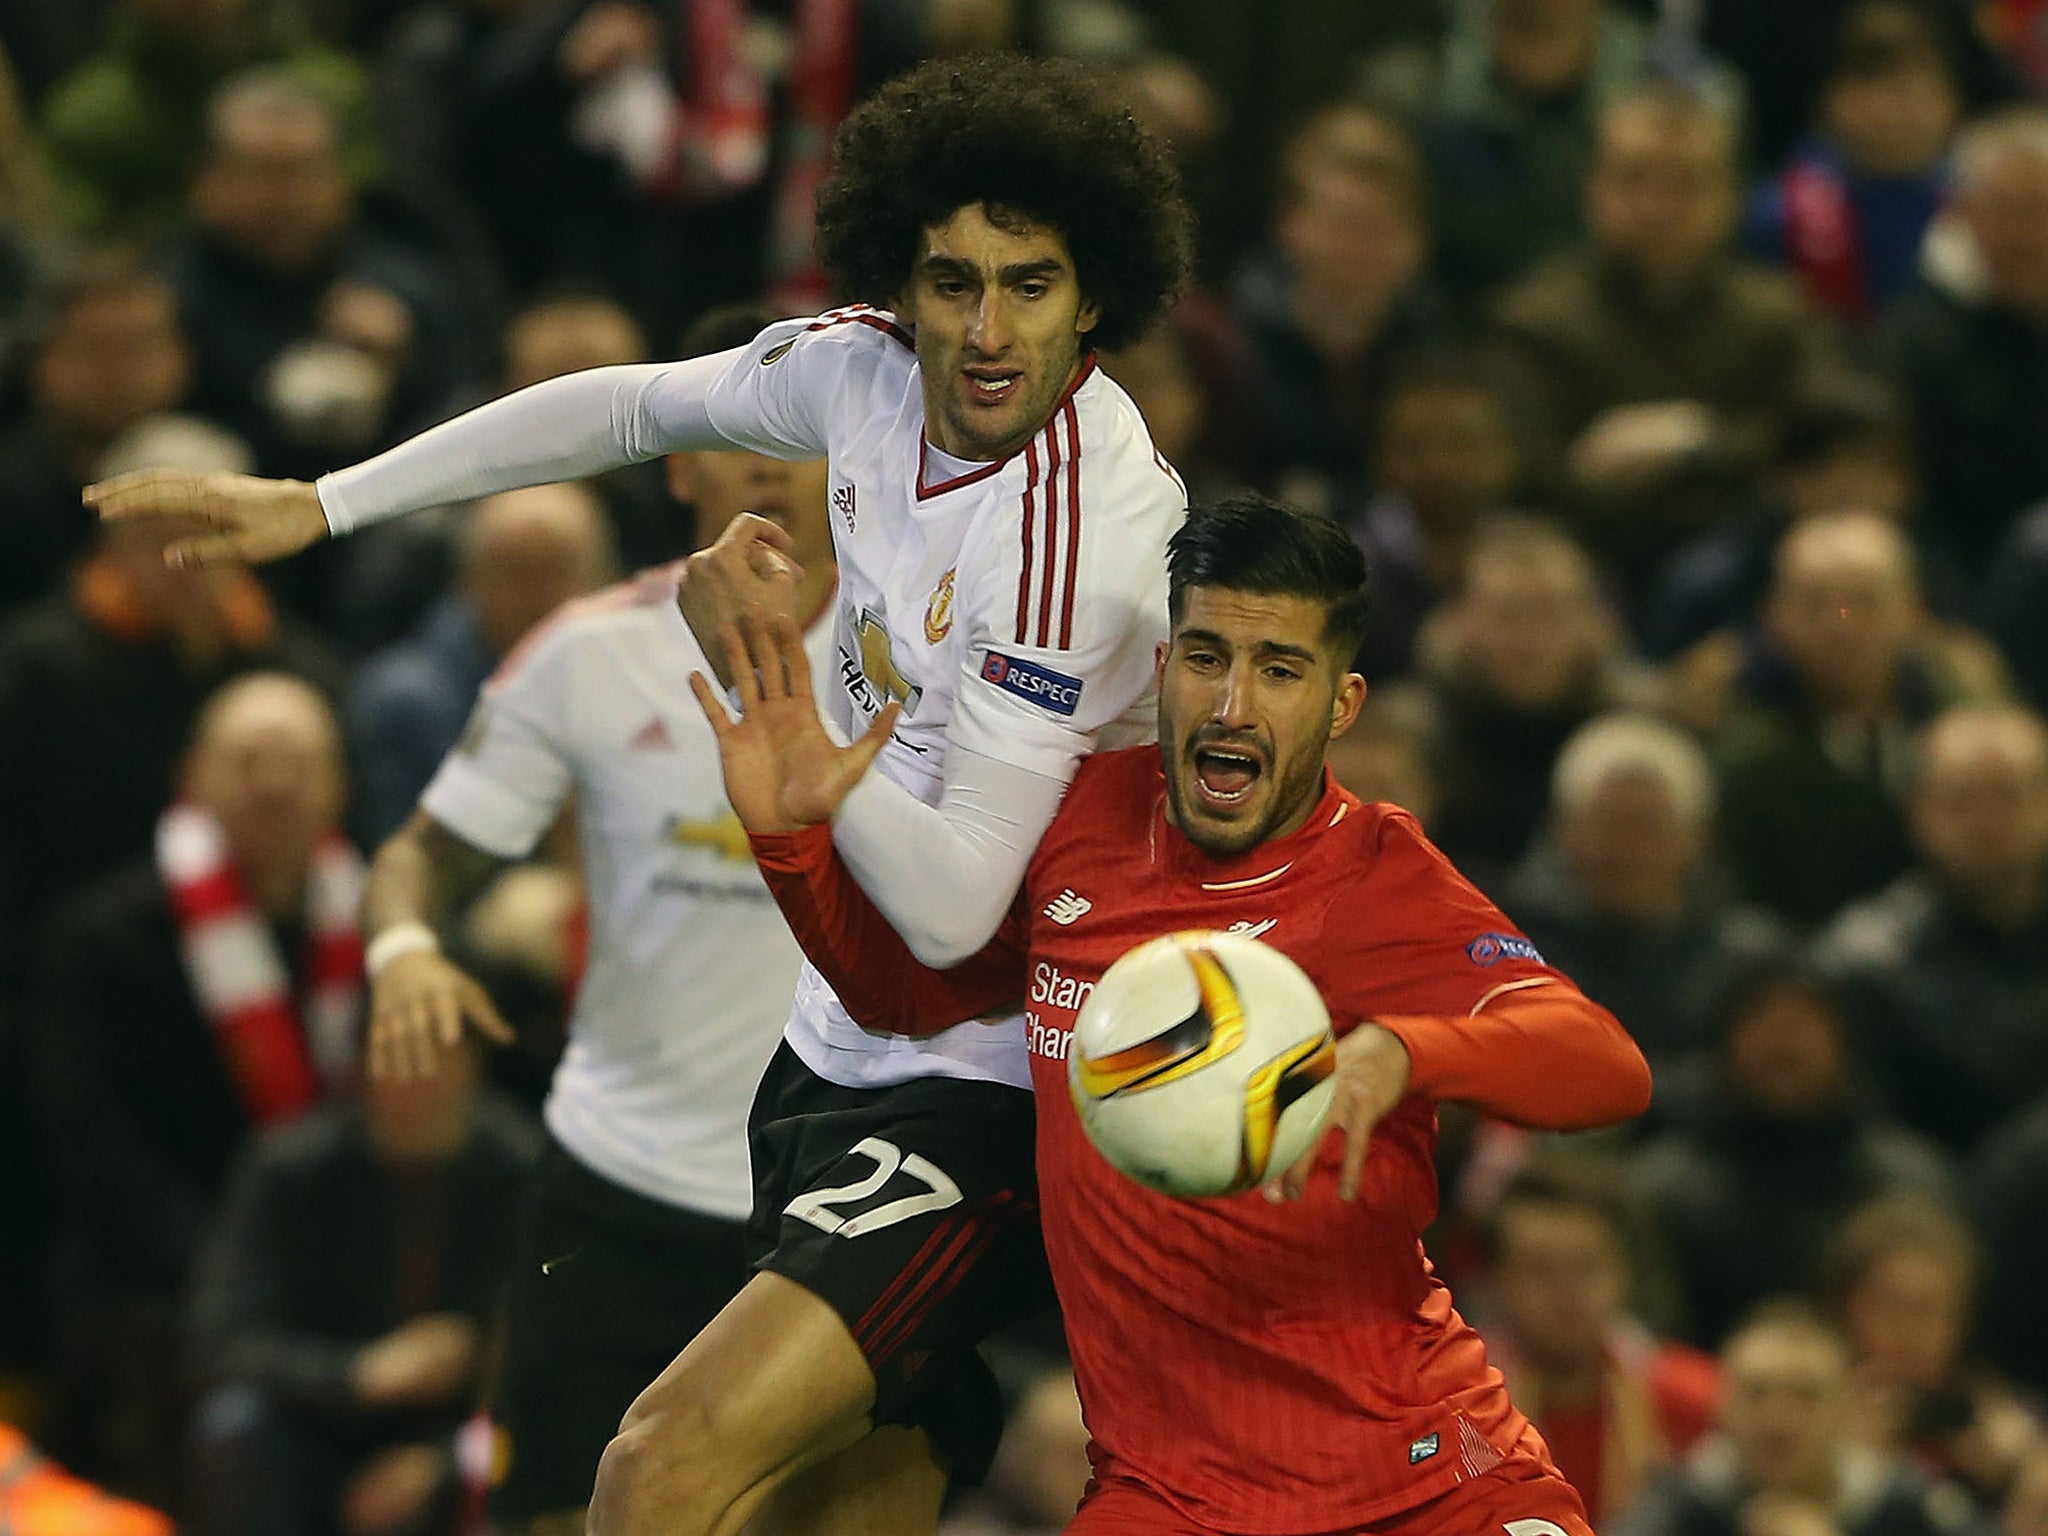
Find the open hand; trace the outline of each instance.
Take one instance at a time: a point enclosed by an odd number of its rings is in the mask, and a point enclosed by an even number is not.
[[[105,521],[148,531],[162,540],[167,565],[193,567],[232,562],[262,563],[289,556],[327,537],[330,529],[313,485],[302,481],[265,479],[240,474],[145,470],[119,476],[85,487],[82,500]]]
[[[736,688],[743,713],[735,722],[702,673],[692,673],[690,684],[717,738],[728,799],[749,833],[787,832],[830,819],[886,742],[901,710],[892,700],[858,741],[844,748],[830,737],[819,715],[801,632],[791,617],[750,614],[720,629],[721,645],[737,664]]]
[[[502,1018],[484,987],[438,952],[419,951],[395,957],[380,971],[372,987],[368,1066],[372,1077],[404,1079],[432,1076],[440,1067],[443,1056],[459,1043],[465,1021],[500,1046],[514,1043],[516,1033]]]
[[[1339,1177],[1339,1197],[1347,1202],[1357,1198],[1372,1131],[1406,1093],[1411,1065],[1408,1050],[1396,1034],[1367,1020],[1337,1040],[1333,1095],[1323,1138],[1285,1172],[1265,1185],[1267,1197],[1275,1201],[1300,1198],[1319,1155],[1321,1143],[1333,1132],[1342,1134],[1346,1144]]]

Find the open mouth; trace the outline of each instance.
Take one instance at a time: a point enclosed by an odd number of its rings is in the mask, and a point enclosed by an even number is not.
[[[1020,371],[992,369],[963,369],[969,399],[977,404],[995,405],[1007,402],[1018,392],[1023,376]]]
[[[1230,746],[1210,745],[1196,748],[1193,755],[1196,785],[1204,799],[1218,806],[1230,806],[1240,803],[1249,795],[1264,771],[1263,760],[1252,750]]]

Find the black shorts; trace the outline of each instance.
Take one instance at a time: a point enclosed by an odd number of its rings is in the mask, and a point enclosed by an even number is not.
[[[506,1308],[504,1356],[493,1411],[506,1461],[490,1500],[494,1517],[508,1525],[588,1504],[600,1455],[633,1401],[747,1282],[751,1273],[745,1224],[692,1212],[615,1185],[555,1145],[536,1178],[525,1210]]]
[[[750,1230],[758,1268],[790,1278],[826,1301],[843,1319],[876,1376],[875,1423],[921,1424],[930,1433],[958,1481],[979,1481],[1000,1435],[1000,1397],[974,1346],[996,1329],[1054,1305],[1038,1227],[1032,1096],[1027,1090],[986,1082],[925,1078],[885,1088],[846,1088],[817,1077],[785,1043],[772,1058],[757,1093],[749,1127],[756,1200]]]

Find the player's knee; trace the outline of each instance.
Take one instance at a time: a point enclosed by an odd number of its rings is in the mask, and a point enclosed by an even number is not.
[[[651,1403],[645,1395],[633,1405],[599,1460],[590,1509],[589,1536],[707,1536],[716,1530],[738,1491],[732,1486],[731,1467],[719,1452],[715,1414],[706,1405],[687,1399]]]

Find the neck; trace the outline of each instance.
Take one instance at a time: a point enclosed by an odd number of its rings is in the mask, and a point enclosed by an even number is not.
[[[253,905],[271,921],[291,921],[303,916],[307,873],[303,867],[266,871],[239,864],[244,886]]]

